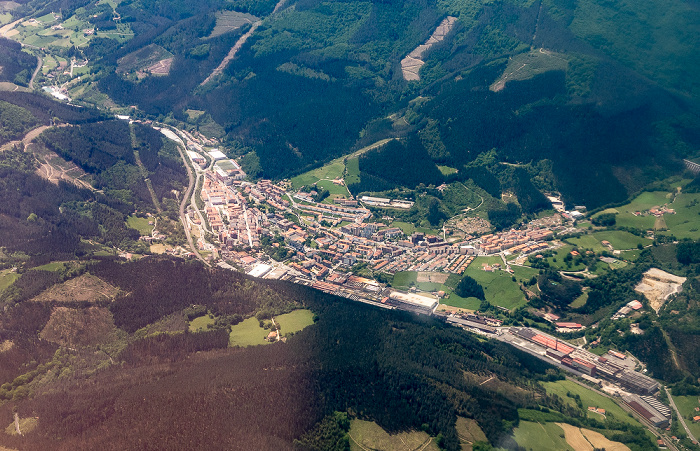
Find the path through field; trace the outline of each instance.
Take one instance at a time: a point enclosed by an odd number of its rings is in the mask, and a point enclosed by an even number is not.
[[[134,129],[133,124],[130,123],[129,126],[133,151],[135,159],[149,191],[154,205],[158,213],[163,213],[161,208],[154,190],[147,170],[141,161],[138,149],[137,140]]]

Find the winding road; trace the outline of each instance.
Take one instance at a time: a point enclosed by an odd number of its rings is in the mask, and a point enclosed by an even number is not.
[[[672,396],[667,387],[663,387],[666,393],[671,406],[676,413],[678,419],[688,436],[693,442],[697,442],[697,440],[691,432],[687,426],[683,417],[677,407],[672,397]]]

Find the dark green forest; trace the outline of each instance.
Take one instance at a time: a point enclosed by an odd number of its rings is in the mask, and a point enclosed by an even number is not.
[[[0,65],[3,69],[0,73],[0,81],[7,81],[22,86],[28,86],[31,76],[37,65],[37,58],[29,53],[23,52],[20,44],[4,37],[0,37]]]
[[[556,400],[547,400],[531,380],[545,377],[548,366],[499,342],[481,342],[472,336],[440,322],[397,312],[386,312],[285,282],[261,283],[237,272],[204,269],[200,264],[152,257],[128,265],[107,260],[86,266],[88,271],[128,292],[109,306],[116,324],[130,333],[197,302],[216,315],[239,318],[256,314],[261,318],[304,306],[316,313],[316,323],[283,343],[262,347],[229,350],[225,324],[217,331],[191,334],[157,335],[131,341],[116,358],[125,363],[102,371],[89,379],[75,378],[59,393],[38,391],[30,399],[17,403],[21,415],[36,414],[41,419],[38,431],[22,441],[26,449],[37,449],[52,440],[60,450],[85,442],[94,446],[129,447],[145,430],[173,446],[214,442],[226,448],[242,449],[258,440],[270,441],[286,449],[323,417],[335,411],[351,411],[358,417],[374,420],[390,432],[425,427],[432,435],[442,434],[446,450],[459,447],[454,425],[456,414],[476,419],[492,442],[503,436],[518,419],[517,408],[546,403],[556,407]],[[28,338],[42,328],[49,316],[36,311],[44,306],[20,302],[1,318],[3,329],[21,312],[35,310],[36,321],[23,325]],[[500,392],[481,389],[464,378],[462,372],[494,373],[517,389]],[[0,416],[7,413],[11,403],[0,406]],[[176,415],[186,404],[191,415]],[[142,406],[145,393],[149,408],[136,408],[136,403]],[[167,420],[151,420],[169,411]],[[123,435],[120,428],[127,427],[135,433]],[[203,421],[211,425],[205,430],[196,426]],[[266,434],[255,432],[264,424]],[[183,432],[173,436],[173,426]]]
[[[637,24],[641,13],[627,4],[601,5],[585,2],[578,11],[570,4],[558,1],[542,6],[512,2],[479,5],[425,0],[368,3],[348,0],[331,4],[313,0],[297,0],[266,19],[219,78],[199,86],[246,28],[209,38],[217,11],[231,9],[268,17],[275,3],[267,0],[231,3],[213,0],[193,4],[132,1],[118,5],[117,11],[137,35],[122,45],[104,38],[93,39],[86,50],[98,75],[98,87],[121,105],[137,105],[148,116],[192,125],[222,138],[234,149],[255,150],[257,176],[276,178],[293,176],[382,138],[400,137],[407,153],[400,171],[386,172],[393,146],[365,155],[361,179],[352,192],[380,192],[399,186],[438,183],[442,178],[429,160],[468,172],[479,187],[499,198],[498,185],[485,173],[471,168],[480,155],[493,152],[497,161],[540,168],[519,174],[502,188],[516,191],[524,214],[531,214],[546,207],[537,190],[559,190],[567,204],[597,207],[621,201],[657,179],[679,171],[681,158],[693,155],[700,139],[693,130],[699,123],[692,94],[691,35],[682,40],[672,34],[643,33]],[[176,55],[170,75],[135,81],[114,71],[120,58],[154,43]],[[448,38],[428,52],[419,82],[405,82],[398,62],[424,40],[448,13],[460,19]],[[508,81],[500,91],[488,89],[508,70],[509,59],[541,47],[548,52],[528,55],[537,69],[528,78]],[[611,31],[596,37],[595,21],[610,21],[606,12],[617,7],[631,16],[625,21],[636,39],[625,38]],[[687,7],[675,2],[659,15],[656,3],[644,14],[661,29],[669,25],[657,18],[666,15],[684,23]],[[668,71],[662,63],[654,70],[640,59],[642,54],[654,61],[670,60],[679,71]],[[656,42],[676,45],[678,52],[657,53],[646,50]],[[194,122],[184,113],[188,108],[207,112]],[[68,11],[83,3],[66,2]],[[542,160],[551,165],[543,174]],[[536,180],[552,179],[545,187]],[[423,181],[417,178],[423,164]]]

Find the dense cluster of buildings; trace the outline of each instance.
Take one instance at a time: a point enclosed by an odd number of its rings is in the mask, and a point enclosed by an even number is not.
[[[526,230],[514,230],[481,236],[477,249],[488,255],[497,253],[508,250],[512,253],[528,253],[548,248],[548,245],[544,241],[553,239],[554,233],[552,230],[535,228]]]

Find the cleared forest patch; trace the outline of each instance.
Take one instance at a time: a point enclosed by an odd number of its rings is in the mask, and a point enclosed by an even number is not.
[[[434,45],[444,40],[446,36],[452,29],[458,19],[456,17],[448,16],[438,26],[431,36],[425,43],[418,46],[401,61],[401,65],[404,79],[408,81],[416,81],[420,79],[419,70],[425,63],[422,59],[426,52]]]
[[[57,302],[87,302],[112,301],[120,290],[99,278],[90,274],[85,274],[75,278],[54,286],[34,298],[33,301],[42,302],[56,301]]]
[[[92,346],[113,341],[116,328],[111,312],[107,308],[93,307],[82,309],[76,309],[64,307],[57,307],[53,312],[48,322],[39,335],[43,339],[64,346]]]
[[[233,11],[220,11],[216,13],[216,24],[209,37],[210,38],[222,35],[228,32],[236,30],[247,24],[251,24],[257,21],[259,18],[251,14]]]
[[[132,71],[138,71],[151,68],[168,59],[172,59],[174,55],[162,47],[156,44],[151,44],[147,46],[126,55],[118,60],[118,64],[116,72],[120,74],[126,74]]]

